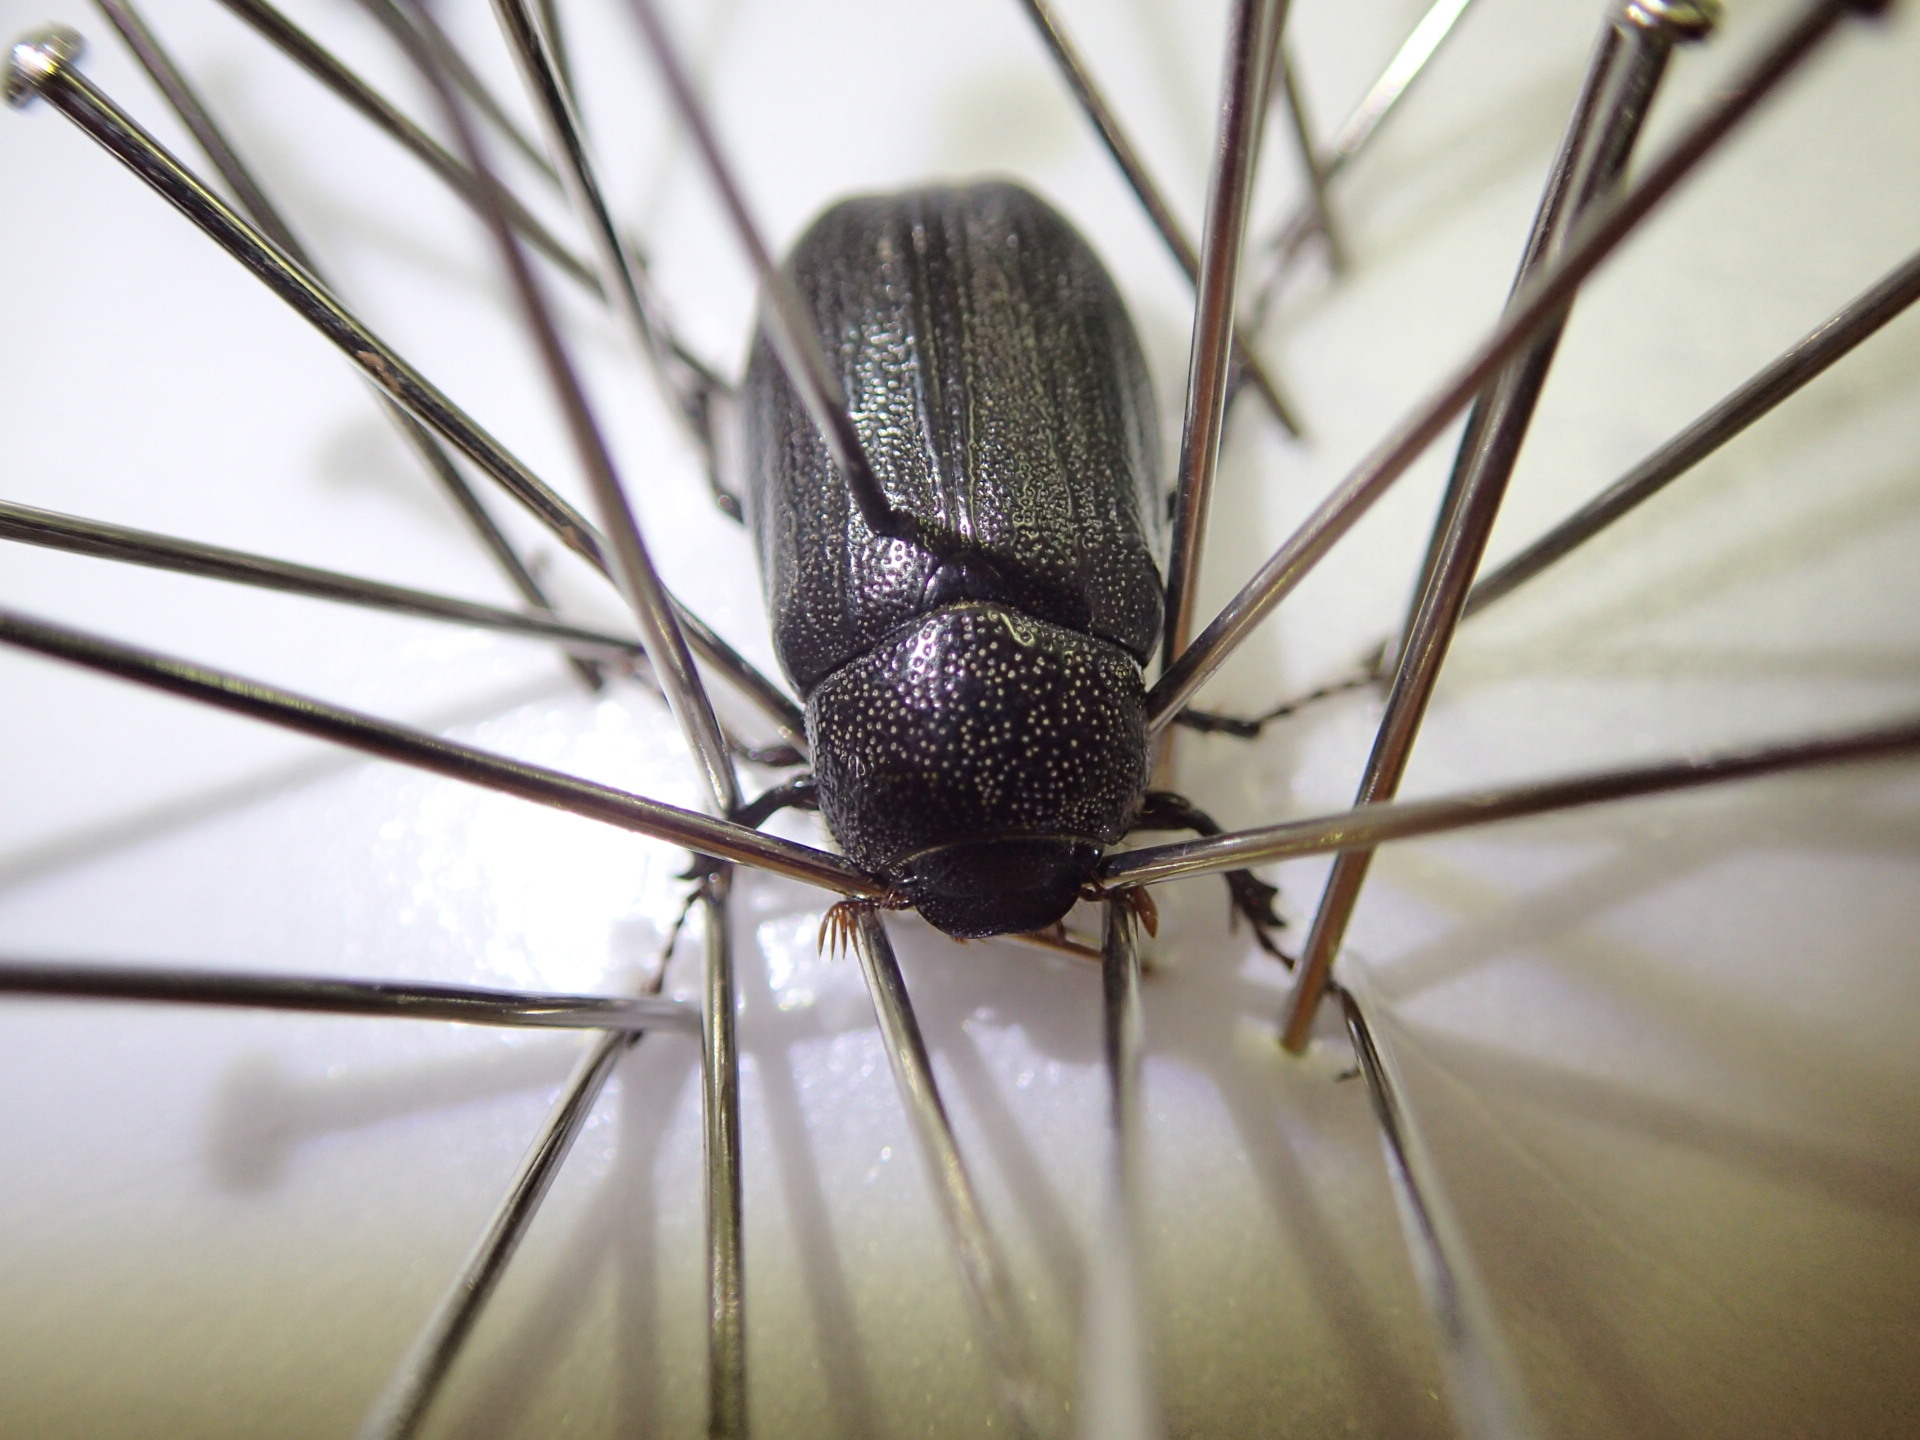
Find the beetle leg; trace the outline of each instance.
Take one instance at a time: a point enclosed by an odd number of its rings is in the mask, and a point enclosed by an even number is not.
[[[1280,890],[1246,870],[1237,870],[1223,875],[1232,897],[1233,911],[1250,923],[1255,939],[1262,949],[1291,969],[1295,961],[1278,947],[1271,933],[1286,926],[1286,920],[1273,908]],[[1137,830],[1189,830],[1204,837],[1222,833],[1219,824],[1184,797],[1167,791],[1151,791],[1146,797],[1132,827]]]
[[[805,773],[774,787],[754,799],[743,804],[729,817],[737,823],[757,829],[775,814],[784,809],[814,811],[818,810],[817,787],[812,773]]]
[[[804,774],[777,786],[736,808],[727,818],[739,824],[758,830],[777,811],[788,808],[807,810],[817,810],[814,779],[810,774]],[[688,869],[676,878],[702,883],[688,900],[688,910],[700,896],[703,888],[711,884],[723,862],[695,853]],[[676,937],[688,914],[684,909],[673,930]]]
[[[783,809],[817,810],[815,782],[809,772],[774,787],[737,808],[728,818],[757,830],[774,814]],[[662,966],[670,958],[692,909],[712,893],[725,862],[695,853],[688,869],[676,878],[694,882],[669,933],[662,954]],[[823,921],[822,933],[823,943],[827,932]],[[836,939],[836,951],[844,940]]]
[[[737,808],[728,818],[756,830],[781,809],[816,810],[815,783],[809,772],[774,787]],[[687,870],[675,877],[693,883],[669,933],[661,954],[662,967],[671,956],[686,922],[695,906],[711,894],[725,862],[695,853]]]

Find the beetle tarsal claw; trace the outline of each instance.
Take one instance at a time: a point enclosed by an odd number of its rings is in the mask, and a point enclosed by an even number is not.
[[[1295,959],[1282,951],[1273,938],[1273,932],[1286,927],[1288,921],[1273,908],[1280,892],[1277,887],[1259,879],[1249,871],[1234,871],[1224,877],[1231,893],[1233,903],[1229,913],[1229,924],[1235,926],[1240,918],[1248,920],[1256,941],[1263,950],[1290,969],[1294,967]]]
[[[817,947],[823,955],[837,959],[844,955],[846,949],[852,942],[860,910],[867,908],[867,902],[855,900],[843,900],[829,907],[823,916],[818,930]]]
[[[837,902],[828,909],[822,918],[817,937],[817,944],[821,954],[839,959],[853,942],[861,913],[870,911],[911,909],[911,902],[897,890],[877,898],[850,898]]]
[[[1121,889],[1109,888],[1097,882],[1091,882],[1082,888],[1081,897],[1088,901],[1103,902],[1117,898],[1124,899],[1135,919],[1150,937],[1158,937],[1159,909],[1149,892],[1143,885]],[[1064,934],[1064,924],[1061,929]]]
[[[1158,908],[1149,891],[1143,887],[1135,887],[1124,893],[1137,921],[1150,937],[1157,937],[1159,921]]]

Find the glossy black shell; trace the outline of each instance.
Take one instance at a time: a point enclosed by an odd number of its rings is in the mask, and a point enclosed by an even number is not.
[[[986,183],[850,199],[826,211],[799,241],[785,263],[840,374],[861,437],[890,503],[939,535],[935,548],[874,536],[761,333],[742,390],[745,486],[779,661],[805,702],[823,814],[851,860],[899,885],[927,918],[951,934],[980,935],[1039,928],[1064,914],[1104,848],[1124,835],[1143,795],[1148,767],[1141,670],[1160,632],[1163,593],[1153,549],[1158,442],[1150,387],[1137,339],[1116,289],[1088,245],[1050,206],[1014,184]]]

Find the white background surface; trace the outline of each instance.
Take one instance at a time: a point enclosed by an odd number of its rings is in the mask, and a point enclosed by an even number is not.
[[[1382,857],[1349,939],[1396,1014],[1390,1031],[1544,1431],[1565,1436],[1900,1435],[1920,1398],[1915,775],[1899,767],[1777,781],[1397,849]],[[346,1435],[498,1196],[579,1041],[365,1022],[12,1003],[0,1022],[0,1435]],[[655,955],[678,902],[673,852],[39,663],[0,655],[0,946],[13,953],[588,988],[617,982]],[[1406,786],[1422,794],[1910,713],[1920,684],[1920,326],[1910,316],[1604,541],[1463,634]],[[3,120],[6,497],[486,599],[504,592],[334,353],[44,106]],[[1358,1084],[1335,1084],[1338,1047],[1295,1065],[1270,1045],[1282,982],[1222,921],[1218,884],[1176,889],[1147,999],[1153,1324],[1171,1434],[1445,1434],[1438,1377]],[[742,887],[750,1343],[756,1428],[764,1435],[979,1435],[998,1423],[855,970],[814,954],[819,895],[759,881]],[[1576,316],[1492,551],[1508,554],[1909,253],[1920,236],[1920,35],[1910,18],[1845,36],[1594,285]],[[1482,0],[1421,91],[1339,186],[1354,273],[1290,293],[1265,344],[1312,430],[1294,446],[1243,405],[1213,530],[1207,596],[1216,603],[1495,316],[1597,20],[1592,4]],[[1114,268],[1149,345],[1174,432],[1188,302],[1010,5],[741,3],[678,9],[766,225],[782,242],[835,195],[990,169],[1027,178],[1082,224]],[[693,1047],[659,1038],[622,1068],[436,1415],[435,1434],[694,1434],[702,1429],[701,1233]],[[696,796],[660,708],[628,690],[591,702],[536,648],[9,547],[0,556],[5,601],[687,804]],[[210,6],[150,9],[374,327],[544,474],[571,487],[570,465],[474,233],[431,182]],[[1097,1190],[1097,977],[1005,945],[952,946],[905,922],[895,929],[942,1077],[1064,1402]],[[737,371],[753,301],[717,215],[660,116],[621,20],[574,6],[606,168],[698,350]],[[1441,447],[1208,693],[1223,708],[1252,709],[1333,675],[1396,621],[1446,458]],[[767,653],[746,540],[707,508],[696,470],[604,324],[568,301],[668,580],[743,649]],[[1196,226],[1221,21],[1214,5],[1075,4],[1068,21]],[[1350,798],[1375,709],[1354,699],[1261,740],[1189,744],[1188,788],[1230,825],[1338,808]],[[1416,16],[1412,3],[1299,3],[1295,50],[1323,130],[1343,114]],[[1754,2],[1675,68],[1650,147],[1788,11]],[[3,1],[9,35],[55,13],[99,38],[88,72],[173,143],[154,102],[84,9]],[[315,0],[296,13],[381,76],[397,69],[345,5]],[[587,613],[614,614],[590,580],[554,556],[553,583]],[[1279,870],[1298,933],[1324,867]],[[1277,139],[1262,213],[1285,209],[1293,182]]]

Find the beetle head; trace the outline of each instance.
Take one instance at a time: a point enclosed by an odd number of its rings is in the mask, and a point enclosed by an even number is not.
[[[928,922],[949,935],[963,939],[1044,929],[1063,918],[1073,906],[1100,859],[1100,846],[1068,837],[1023,837],[963,841],[922,852],[895,866],[894,881]]]

